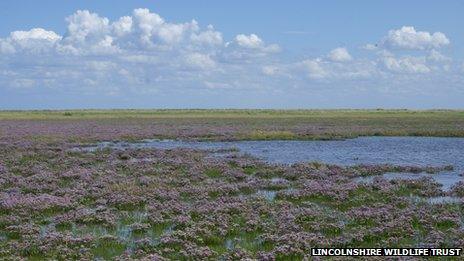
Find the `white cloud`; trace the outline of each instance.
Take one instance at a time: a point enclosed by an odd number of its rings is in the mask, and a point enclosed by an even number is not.
[[[97,43],[101,41],[105,41],[105,39],[108,35],[109,31],[109,21],[106,17],[101,17],[95,13],[91,13],[87,10],[78,10],[76,13],[66,18],[66,20],[68,23],[67,31],[67,35],[64,40],[65,44],[78,45],[84,45]]]
[[[433,49],[434,50],[431,50],[427,58],[427,59],[432,61],[435,62],[448,62],[452,60],[452,59]]]
[[[255,34],[246,35],[242,34],[240,34],[236,36],[234,40],[236,44],[240,47],[248,49],[258,50],[262,52],[265,52],[272,53],[280,51],[280,47],[276,44],[266,45],[265,44],[263,40]]]
[[[136,9],[132,12],[137,25],[137,29],[140,35],[140,41],[146,46],[150,46],[153,44],[151,40],[153,33],[156,32],[156,28],[158,28],[165,22],[159,15],[155,13],[150,13],[149,9]]]
[[[329,59],[336,62],[344,62],[352,60],[352,58],[346,48],[340,47],[332,50],[328,55]]]
[[[235,37],[235,40],[239,46],[247,48],[261,48],[264,44],[264,42],[255,34],[246,35],[242,34],[240,34]]]
[[[34,86],[36,82],[34,80],[30,79],[18,78],[20,79],[15,79],[12,81],[12,85],[17,88],[30,88]]]
[[[86,62],[86,67],[93,71],[109,71],[114,69],[117,67],[116,63],[108,61],[88,61],[90,62]]]
[[[244,34],[240,34],[235,37],[233,41],[227,42],[225,45],[225,49],[221,51],[220,55],[220,59],[225,62],[234,63],[249,63],[258,59],[262,59],[266,58],[271,55],[280,51],[280,47],[276,44],[266,44],[260,37],[255,34],[246,35]]]
[[[280,49],[279,45],[268,43],[256,34],[239,34],[231,39],[224,39],[223,34],[212,26],[202,27],[194,20],[183,23],[170,22],[147,9],[135,9],[131,14],[111,21],[107,18],[86,10],[78,11],[66,19],[67,31],[62,34],[36,27],[28,31],[15,31],[0,40],[0,90],[18,88],[78,89],[86,93],[116,94],[120,92],[148,93],[196,88],[225,89],[232,90],[252,88],[282,88],[335,82],[396,80],[402,78],[424,78],[423,74],[433,77],[442,72],[447,73],[460,71],[460,61],[454,61],[446,55],[446,50],[438,49],[449,44],[449,40],[441,33],[416,32],[411,26],[392,31],[378,46],[366,44],[365,49],[374,50],[365,57],[353,57],[345,47],[335,48],[327,54],[302,53],[313,58],[293,60],[290,56],[274,56]],[[412,51],[396,49],[418,49]]]
[[[189,33],[195,32],[199,30],[198,23],[194,20],[187,23],[168,23],[156,13],[152,13],[147,9],[135,9],[133,14],[137,30],[139,34],[139,38],[143,46],[148,48],[159,47],[172,47],[172,45],[178,44],[184,40],[185,36]]]
[[[11,33],[10,36],[11,40],[20,43],[24,41],[31,40],[42,40],[53,43],[57,42],[57,41],[61,40],[62,37],[56,34],[55,32],[46,30],[41,28],[35,28],[28,31],[16,31]]]
[[[34,28],[28,31],[15,31],[11,33],[8,38],[4,39],[0,39],[0,52],[6,54],[11,54],[17,52],[37,53],[46,52],[53,48],[57,42],[59,42],[62,38],[61,36],[52,31],[48,31],[42,28]]]
[[[267,65],[269,66],[264,66],[262,69],[262,71],[265,75],[272,76],[277,74],[279,70],[280,69],[276,66],[271,66]]]
[[[0,39],[0,53],[5,54],[13,54],[19,50],[20,54],[24,49],[32,50],[53,52],[57,55],[114,55],[118,53],[126,55],[133,53],[137,55],[152,55],[159,56],[163,53],[174,52],[179,54],[185,51],[205,54],[220,53],[224,57],[244,56],[248,59],[279,51],[279,46],[274,44],[265,44],[263,40],[255,34],[246,35],[240,34],[234,38],[235,47],[227,48],[228,44],[224,45],[222,33],[215,30],[211,24],[203,31],[195,20],[185,23],[170,23],[164,20],[161,16],[146,9],[135,9],[130,16],[124,16],[111,23],[108,18],[86,10],[79,10],[65,19],[68,24],[64,38],[53,31],[47,31],[41,28],[36,28],[29,31],[20,31],[12,32],[8,38]],[[239,56],[235,52],[240,52]]]
[[[217,82],[205,81],[204,84],[207,88],[212,89],[230,89],[234,87],[233,84],[226,83],[222,82]]]
[[[8,76],[0,73],[0,88],[17,88],[23,86],[38,86],[42,88],[81,88],[88,92],[100,90],[104,93],[114,93],[121,90],[151,93],[153,89],[171,86],[185,87],[190,85],[205,86],[204,81],[220,83],[226,78],[235,82],[233,86],[241,86],[244,81],[243,86],[257,86],[253,77],[258,74],[267,57],[280,49],[277,45],[267,44],[256,35],[239,35],[226,45],[222,34],[211,25],[202,29],[195,20],[184,23],[168,22],[159,15],[147,9],[134,9],[131,15],[121,17],[112,21],[107,18],[86,10],[80,10],[66,18],[67,31],[62,35],[38,27],[29,31],[15,31],[5,38],[0,38],[0,71],[15,71],[18,75]]]
[[[168,23],[161,16],[146,9],[135,9],[131,16],[124,16],[111,23],[109,19],[87,10],[79,10],[65,19],[67,23],[67,29],[64,38],[52,31],[47,31],[41,28],[35,28],[29,31],[16,31],[11,33],[9,37],[0,39],[0,53],[5,54],[11,54],[28,50],[36,52],[53,52],[57,55],[113,55],[117,53],[122,53],[126,55],[131,53],[160,56],[160,54],[178,50],[190,50],[194,52],[218,52],[225,48],[221,32],[216,31],[211,24],[203,31],[195,20],[185,23]],[[270,46],[263,45],[259,47],[264,50]]]
[[[187,65],[194,68],[205,69],[212,69],[216,67],[216,62],[208,55],[203,54],[199,53],[194,53],[187,55],[186,60]]]
[[[389,48],[410,49],[415,49],[419,50],[435,48],[439,48],[448,45],[450,42],[446,35],[440,32],[436,32],[432,33],[424,31],[416,31],[414,27],[410,26],[403,26],[402,28],[395,30],[390,30],[387,35],[382,41],[382,45]]]
[[[12,54],[16,52],[16,50],[12,43],[8,40],[10,39],[0,39],[0,54]]]
[[[328,72],[322,67],[321,62],[323,62],[319,59],[314,59],[310,60],[306,60],[302,62],[302,64],[305,68],[309,78],[314,79],[322,79],[327,77],[328,76],[329,76]]]
[[[296,69],[298,72],[298,67],[302,66],[304,71],[308,77],[313,80],[335,81],[342,80],[349,80],[366,79],[374,77],[379,75],[379,70],[376,63],[368,60],[352,60],[341,63],[339,62],[335,62],[330,59],[326,60],[322,58],[317,58],[315,59],[308,59],[301,62],[297,64]]]
[[[127,54],[129,55],[120,56],[119,59],[124,62],[135,63],[137,63],[149,65],[161,64],[163,59],[160,57],[152,55],[144,54]]]
[[[223,44],[223,42],[222,33],[215,31],[213,26],[211,25],[210,25],[206,28],[209,30],[196,34],[192,34],[191,37],[192,42],[202,45],[203,44],[213,46],[218,46]]]
[[[265,52],[274,53],[280,52],[281,49],[279,45],[275,44],[271,44],[267,46],[263,49]]]
[[[398,73],[428,73],[432,70],[427,66],[425,58],[421,57],[413,57],[409,56],[400,58],[396,58],[391,56],[383,58],[383,62],[386,68],[390,71]]]
[[[113,23],[112,24],[111,26],[114,34],[118,37],[122,37],[132,32],[133,21],[132,17],[128,16],[123,16],[117,21]]]

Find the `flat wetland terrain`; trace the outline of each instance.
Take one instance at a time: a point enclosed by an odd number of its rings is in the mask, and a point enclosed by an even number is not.
[[[385,164],[333,165],[322,162],[299,162],[292,164],[277,164],[242,153],[236,149],[161,148],[134,146],[105,146],[87,149],[103,142],[124,141],[129,144],[148,139],[172,139],[190,141],[285,140],[334,140],[367,136],[395,136],[464,137],[464,111],[350,110],[72,110],[68,111],[0,111],[0,259],[14,260],[21,259],[103,259],[190,260],[194,259],[225,260],[255,259],[262,260],[297,260],[310,258],[311,247],[462,247],[464,243],[464,181],[457,174],[455,184],[447,189],[430,177],[414,179],[387,179],[382,176],[387,173],[400,173],[436,175],[444,171],[451,171],[456,166],[403,165]]]
[[[223,140],[308,139],[336,139],[351,138],[361,136],[423,136],[464,137],[464,111],[439,110],[423,111],[393,110],[77,110],[73,111],[0,111],[0,134],[7,135],[17,131],[17,135],[40,136],[46,137],[53,133],[51,139],[61,137],[68,140],[73,138],[101,140],[155,138]]]

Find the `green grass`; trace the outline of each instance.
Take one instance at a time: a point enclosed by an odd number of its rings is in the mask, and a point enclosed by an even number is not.
[[[454,227],[458,226],[454,221],[448,220],[444,220],[436,222],[435,226],[440,230],[447,230]]]
[[[214,168],[209,169],[205,170],[204,174],[210,178],[217,178],[221,177],[222,173],[221,170]]]
[[[104,119],[137,118],[217,118],[270,118],[274,119],[283,118],[303,118],[319,120],[323,119],[340,118],[365,120],[406,118],[411,119],[460,117],[464,116],[464,110],[378,110],[363,110],[345,109],[323,110],[269,110],[227,109],[169,109],[135,110],[70,110],[66,111],[60,110],[42,110],[20,111],[4,110],[0,111],[0,120],[10,120],[20,119],[31,120],[35,119],[40,120],[54,120],[63,119],[67,120],[78,119]]]
[[[253,166],[245,166],[243,169],[244,173],[248,175],[253,175],[258,169],[257,167]]]
[[[250,132],[244,135],[244,139],[257,140],[291,140],[296,139],[297,135],[294,133],[290,131],[273,131],[258,130]]]
[[[427,136],[464,137],[464,110],[425,110],[421,111],[403,110],[260,110],[205,110],[193,109],[191,110],[72,110],[4,111],[0,111],[0,120],[25,121],[58,122],[68,123],[84,121],[111,128],[117,128],[125,126],[137,126],[143,129],[152,130],[155,124],[157,128],[147,138],[178,138],[170,133],[162,130],[169,129],[184,133],[190,138],[209,140],[233,139],[238,140],[268,140],[283,139],[328,140],[335,139],[352,138],[360,136]],[[121,133],[119,139],[128,140],[137,140],[141,137]],[[53,138],[42,135],[37,135],[36,139],[49,138],[51,143]],[[232,127],[229,133],[222,133],[220,129]],[[69,139],[77,139],[71,136],[62,134]],[[200,130],[189,134],[188,130]]]
[[[105,260],[109,260],[113,258],[122,254],[126,248],[126,246],[122,243],[117,240],[114,239],[109,237],[101,237],[92,249],[92,253],[93,253],[95,257],[103,258]]]

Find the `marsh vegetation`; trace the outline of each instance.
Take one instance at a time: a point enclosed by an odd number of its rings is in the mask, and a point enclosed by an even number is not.
[[[464,245],[464,182],[458,182],[446,190],[432,178],[404,179],[386,179],[382,175],[389,172],[433,173],[445,170],[446,166],[402,166],[387,164],[340,166],[317,162],[282,164],[271,163],[231,150],[217,158],[213,152],[192,148],[104,148],[93,150],[74,150],[95,142],[124,140],[131,141],[156,137],[175,137],[189,140],[206,139],[240,139],[255,131],[288,131],[296,134],[295,138],[321,137],[333,130],[334,136],[343,137],[348,126],[358,127],[359,132],[353,135],[369,135],[368,128],[396,129],[385,122],[419,133],[443,134],[446,130],[461,136],[463,121],[460,112],[349,112],[345,118],[341,112],[331,111],[325,119],[319,111],[317,117],[288,115],[278,112],[268,112],[269,116],[243,116],[247,111],[231,112],[232,116],[217,116],[215,112],[197,112],[206,116],[153,116],[150,110],[145,117],[129,111],[123,117],[107,116],[81,115],[74,110],[69,116],[61,112],[27,112],[22,116],[16,112],[2,112],[0,123],[0,259],[110,259],[114,258],[159,259],[232,259],[255,258],[265,260],[301,259],[308,255],[311,247],[394,247],[455,247]],[[359,177],[373,176],[369,182],[359,182]],[[430,121],[421,113],[430,113]],[[457,200],[437,200],[441,197]],[[423,123],[409,126],[414,121]]]

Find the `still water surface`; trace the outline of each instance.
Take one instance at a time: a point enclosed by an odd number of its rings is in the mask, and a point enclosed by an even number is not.
[[[464,173],[464,138],[416,137],[362,137],[353,139],[328,141],[284,141],[280,140],[266,141],[203,142],[171,140],[145,140],[139,143],[113,142],[103,142],[88,149],[93,149],[109,147],[118,148],[159,148],[163,149],[182,148],[189,148],[211,150],[236,149],[241,153],[248,154],[271,163],[289,164],[299,162],[316,161],[345,166],[363,164],[387,164],[409,166],[432,166],[436,167],[452,165],[455,170],[432,174],[390,173],[384,174],[385,178],[390,179],[399,177],[411,179],[429,176],[443,184],[446,189],[463,178],[458,175]]]

